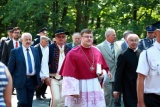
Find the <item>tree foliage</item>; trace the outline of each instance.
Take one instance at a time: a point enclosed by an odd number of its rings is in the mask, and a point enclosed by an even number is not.
[[[37,34],[39,29],[43,27],[47,27],[49,32],[49,36],[52,37],[56,29],[63,27],[65,30],[70,32],[70,36],[74,32],[80,32],[84,28],[89,28],[93,30],[95,38],[100,42],[104,40],[104,34],[106,28],[111,27],[115,29],[117,34],[117,38],[120,39],[122,35],[125,30],[132,30],[140,36],[145,38],[145,27],[155,22],[160,20],[160,0],[46,0],[48,1],[42,0],[1,0],[0,5],[0,27],[1,25],[0,31],[2,35],[6,32],[6,28],[10,26],[19,26],[23,32],[30,32],[34,36]],[[69,36],[68,40],[70,41],[71,39]]]

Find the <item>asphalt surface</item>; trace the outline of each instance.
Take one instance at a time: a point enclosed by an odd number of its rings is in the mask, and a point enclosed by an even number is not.
[[[49,102],[51,97],[50,90],[48,87],[45,95],[46,97],[46,99],[41,100],[37,100],[35,95],[34,94],[33,102],[33,106],[31,107],[49,107]],[[12,107],[17,107],[17,96],[16,95],[12,95]],[[16,93],[15,91],[14,93]]]
[[[33,102],[33,106],[31,107],[49,107],[49,103],[51,96],[51,95],[50,91],[49,86],[46,91],[46,95],[45,93],[46,99],[41,100],[37,100],[35,95],[34,94]],[[17,107],[17,96],[16,95],[12,95],[12,107]],[[121,107],[124,107],[123,102],[121,102]],[[14,93],[16,93],[15,91]]]

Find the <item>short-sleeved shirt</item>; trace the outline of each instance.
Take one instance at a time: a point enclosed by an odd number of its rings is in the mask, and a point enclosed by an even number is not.
[[[140,54],[138,66],[136,72],[142,74],[146,76],[144,83],[144,93],[154,93],[160,95],[160,44],[157,42],[155,42],[153,46],[146,50],[145,50]]]

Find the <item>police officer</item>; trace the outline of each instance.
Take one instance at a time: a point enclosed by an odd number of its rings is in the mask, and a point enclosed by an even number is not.
[[[47,29],[48,28],[44,27],[43,28],[39,30],[39,33],[35,38],[33,42],[32,46],[34,46],[40,43],[40,36],[47,36]],[[48,44],[51,44],[51,40],[47,41],[50,43]]]
[[[138,66],[136,72],[138,73],[137,86],[137,91],[138,103],[137,107],[159,107],[160,105],[160,71],[160,56],[159,58],[160,52],[160,21],[152,25],[156,28],[154,32],[156,39],[155,43],[151,47],[146,50],[143,51],[140,55]]]
[[[1,41],[0,50],[0,59],[1,61],[1,57],[4,43],[6,43],[4,42],[12,39],[12,33],[13,27],[8,27],[10,28],[7,28],[8,37],[5,39]]]
[[[138,45],[138,49],[142,51],[145,49],[147,49],[152,46],[153,43],[155,42],[154,33],[153,33],[155,29],[152,25],[150,25],[146,27],[147,35],[147,37],[141,40]]]

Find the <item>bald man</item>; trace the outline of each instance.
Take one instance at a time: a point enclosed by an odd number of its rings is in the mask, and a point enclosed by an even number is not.
[[[137,107],[137,100],[136,85],[137,75],[136,70],[138,63],[139,56],[140,52],[137,47],[138,45],[139,38],[138,35],[134,34],[129,34],[127,38],[127,42],[129,47],[128,48],[128,49],[119,55],[117,63],[117,67],[115,75],[115,80],[113,96],[116,98],[120,97],[119,96],[119,93],[123,93],[123,99],[125,107]]]

